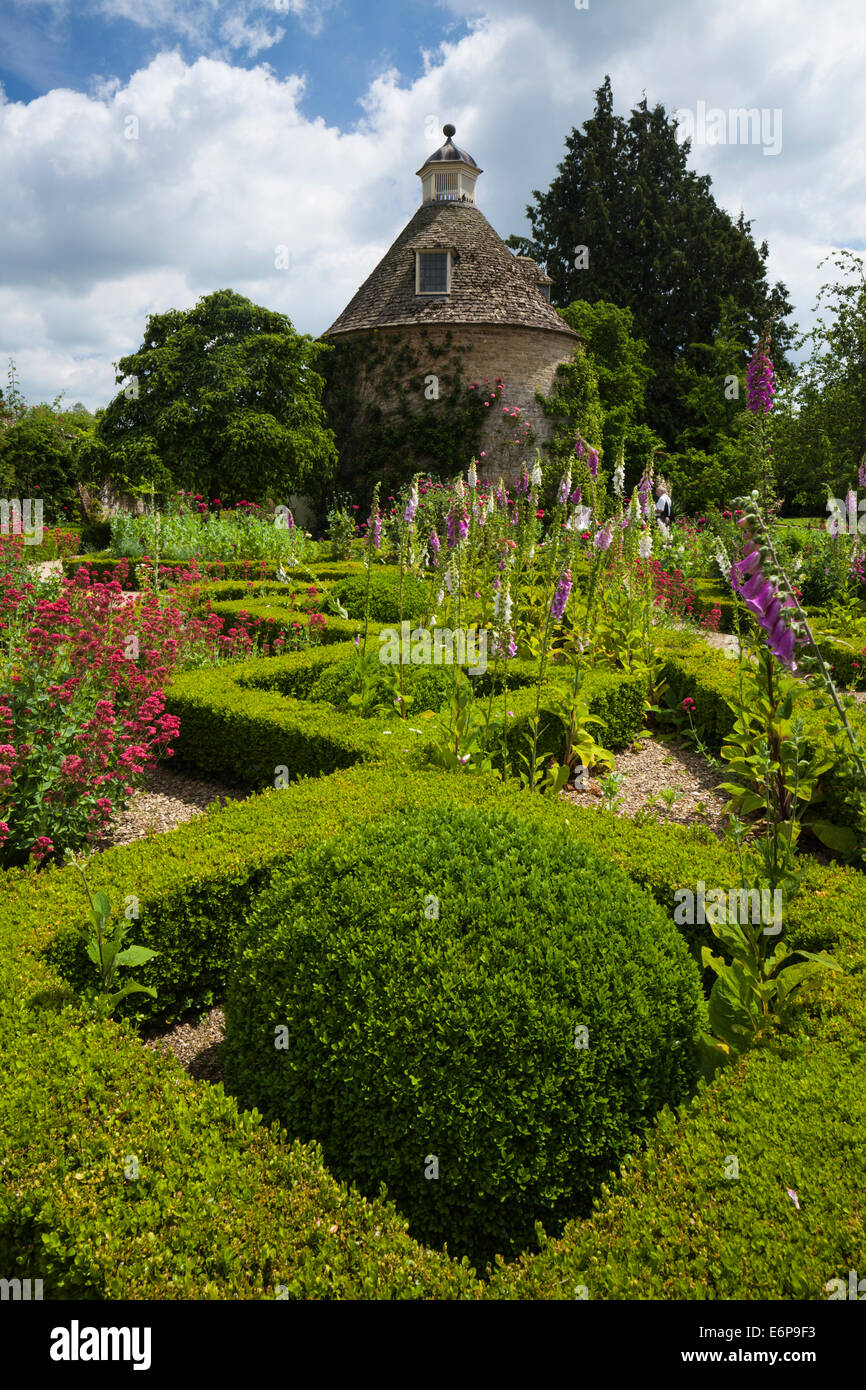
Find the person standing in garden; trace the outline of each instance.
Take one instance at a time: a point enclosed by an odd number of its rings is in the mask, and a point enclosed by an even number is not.
[[[655,508],[657,521],[667,529],[670,523],[672,511],[669,484],[661,477],[656,484],[655,488],[656,500]]]

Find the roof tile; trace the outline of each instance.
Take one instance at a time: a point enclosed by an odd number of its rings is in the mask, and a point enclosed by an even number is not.
[[[447,324],[492,323],[547,329],[579,339],[538,289],[539,268],[514,256],[473,202],[435,202],[422,205],[341,314],[327,331],[326,335],[390,326],[443,323]],[[455,251],[450,294],[416,296],[414,250],[440,248]]]

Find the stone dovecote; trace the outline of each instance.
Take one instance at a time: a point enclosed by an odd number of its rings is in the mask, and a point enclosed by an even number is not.
[[[461,370],[467,382],[504,380],[503,403],[521,411],[520,420],[530,425],[537,443],[544,445],[548,423],[536,400],[536,391],[549,396],[558,365],[571,361],[581,341],[549,303],[550,279],[532,259],[513,255],[475,203],[475,183],[481,171],[473,158],[453,143],[454,126],[445,126],[446,142],[417,170],[422,186],[422,202],[412,218],[325,335],[337,342],[374,335],[379,346],[390,337],[422,350],[448,333],[449,341],[462,348]],[[514,433],[493,418],[485,429],[483,471],[487,476],[515,477],[525,454],[514,449]],[[376,402],[386,414],[393,404],[386,399]]]

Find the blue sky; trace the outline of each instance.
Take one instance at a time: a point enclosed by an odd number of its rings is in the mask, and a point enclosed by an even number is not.
[[[244,7],[197,7],[178,0],[175,9],[193,16],[187,23],[169,18],[166,6],[153,9],[154,23],[142,23],[149,10],[131,5],[104,8],[84,1],[67,5],[2,0],[0,7],[0,80],[8,100],[27,102],[59,86],[88,91],[93,75],[126,79],[168,45],[192,61],[203,52],[225,49],[235,66],[252,67],[264,57],[280,74],[303,73],[308,80],[301,109],[310,117],[317,116],[344,127],[355,123],[361,114],[357,100],[380,72],[394,68],[409,83],[423,73],[423,51],[435,48],[446,35],[458,38],[467,32],[467,20],[430,0],[378,0],[368,4],[342,0],[293,13],[276,3],[251,6],[252,30],[262,25],[260,39],[283,30],[283,37],[261,49],[229,40],[220,33],[220,8],[230,11]]]
[[[839,246],[862,250],[866,217],[866,112],[861,97],[866,48],[862,0],[725,0],[587,0],[421,0],[0,0],[0,379],[13,356],[26,398],[105,403],[115,391],[113,362],[140,345],[148,314],[188,306],[213,289],[229,287],[290,316],[300,330],[318,335],[332,322],[411,216],[421,193],[415,172],[449,120],[484,170],[477,187],[478,204],[501,236],[525,230],[524,209],[533,189],[550,185],[570,129],[592,115],[595,91],[610,72],[616,109],[624,115],[645,94],[672,113],[721,113],[714,139],[707,120],[689,158],[693,168],[712,177],[714,195],[735,217],[741,208],[770,248],[769,278],[786,282],[801,326],[809,326],[817,289],[827,275],[817,264]],[[735,138],[734,110],[760,111],[767,129],[753,142]]]

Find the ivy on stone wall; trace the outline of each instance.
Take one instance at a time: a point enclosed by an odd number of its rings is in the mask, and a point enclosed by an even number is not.
[[[398,329],[373,331],[359,338],[336,339],[323,370],[327,382],[323,398],[329,424],[336,437],[339,459],[336,487],[346,488],[366,500],[376,480],[395,492],[418,471],[445,479],[464,471],[481,450],[486,413],[485,402],[498,398],[498,393],[470,389],[461,362],[470,347],[455,344],[450,330],[435,342],[423,327],[412,331],[411,339]]]

